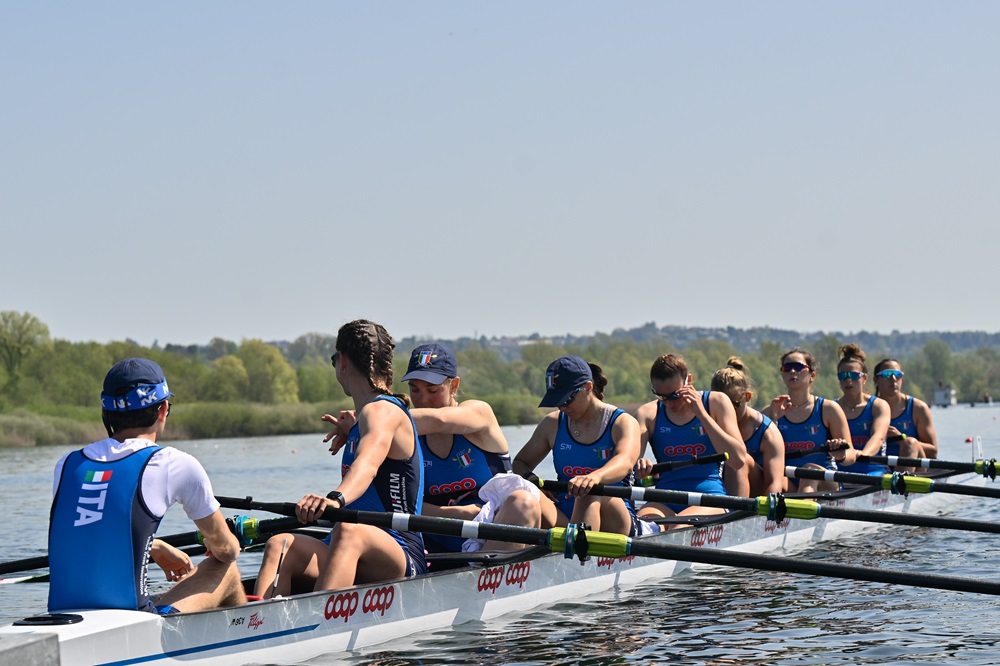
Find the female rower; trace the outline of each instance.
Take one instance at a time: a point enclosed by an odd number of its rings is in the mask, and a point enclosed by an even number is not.
[[[938,445],[930,409],[925,402],[903,393],[902,388],[904,374],[898,361],[890,357],[880,361],[874,368],[875,375],[876,395],[886,401],[890,408],[890,421],[887,440],[887,455],[917,458],[936,458],[938,454]]]
[[[838,450],[811,454],[797,460],[799,466],[837,470],[836,463],[854,464],[855,452],[851,446],[849,428],[842,409],[837,402],[813,396],[812,389],[818,365],[813,356],[801,348],[792,348],[781,357],[781,371],[788,393],[776,397],[762,412],[777,423],[786,447],[786,453],[806,451],[826,446]],[[837,490],[840,484],[833,482],[798,479],[797,490],[803,492],[814,492],[818,490]],[[795,488],[795,480],[788,479],[789,488]]]
[[[425,344],[414,349],[403,381],[408,382],[413,408],[410,413],[416,424],[424,460],[425,490],[423,510],[425,515],[472,520],[481,512],[484,503],[479,491],[496,475],[511,472],[511,462],[505,437],[490,405],[480,400],[458,401],[459,380],[456,358],[447,347],[437,344]],[[484,492],[490,499],[490,522],[537,528],[541,525],[540,493],[536,487],[516,474],[497,478]],[[429,552],[462,552],[465,538],[426,534],[424,538]],[[483,546],[488,550],[508,550],[518,548],[522,544],[488,541]],[[554,520],[555,506],[546,498],[550,520]]]
[[[637,536],[639,527],[632,501],[614,497],[588,495],[596,484],[631,486],[634,481],[633,469],[639,456],[639,435],[636,420],[624,411],[603,401],[607,380],[601,368],[576,356],[565,356],[554,361],[547,367],[547,390],[539,406],[559,408],[544,417],[513,461],[513,472],[528,477],[535,468],[551,451],[558,479],[569,484],[568,492],[558,494],[554,515],[542,515],[543,528],[585,522],[594,530]]]
[[[728,396],[735,409],[740,435],[745,443],[748,456],[747,465],[751,497],[785,491],[784,460],[784,443],[777,425],[768,417],[755,410],[751,405],[754,394],[754,387],[748,371],[739,357],[730,357],[726,366],[714,373],[711,383],[711,390],[721,392]]]
[[[692,375],[681,357],[667,353],[656,359],[650,369],[651,390],[656,399],[639,407],[636,412],[640,435],[640,451],[644,452],[648,442],[659,463],[688,460],[692,457],[726,453],[730,456],[724,464],[691,465],[660,474],[656,487],[661,489],[717,495],[731,494],[745,497],[749,495],[747,451],[740,433],[733,403],[724,392],[697,391],[692,384]],[[650,520],[677,515],[724,513],[724,509],[655,502],[647,502],[639,512],[639,518]],[[651,471],[654,462],[644,457],[639,460],[637,471],[640,477],[646,477]],[[723,482],[723,467],[727,478]]]
[[[354,403],[358,420],[343,446],[342,481],[330,494],[307,494],[297,505],[296,515],[303,524],[318,520],[328,507],[370,511],[420,514],[423,491],[423,463],[414,425],[402,400],[389,392],[393,384],[392,352],[395,345],[384,327],[366,320],[355,320],[339,328],[332,360],[338,382]],[[268,540],[255,589],[257,595],[268,597],[293,591],[340,589],[356,584],[407,577],[427,571],[421,534],[350,523],[337,523],[331,531],[328,544],[308,536],[281,534]],[[276,576],[281,581],[275,590]]]
[[[886,436],[890,418],[889,405],[883,400],[864,391],[868,375],[865,359],[865,354],[858,345],[851,343],[840,348],[841,357],[837,367],[842,396],[837,400],[847,418],[852,443],[860,455],[876,456],[886,455]],[[868,462],[857,462],[848,469],[853,473],[876,475],[884,475],[889,471],[885,465]]]

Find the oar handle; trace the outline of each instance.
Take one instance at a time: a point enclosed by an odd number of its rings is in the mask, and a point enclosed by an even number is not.
[[[909,458],[894,456],[876,456],[858,455],[857,460],[861,462],[867,462],[886,465],[892,467],[909,467],[927,469],[945,469],[960,472],[974,472],[995,480],[998,470],[998,465],[996,459],[987,460],[980,460],[973,462],[947,461],[925,458]]]
[[[616,497],[638,501],[653,501],[671,504],[682,504],[758,512],[758,499],[721,495],[712,495],[634,486],[629,487],[616,485],[597,484],[588,491],[589,495]],[[551,480],[539,480],[538,484],[540,488],[559,493],[567,493],[570,485],[566,482]]]
[[[815,448],[809,449],[786,449],[784,455],[785,459],[791,459],[803,457],[820,453],[825,453],[847,449],[849,447],[845,445],[835,447],[831,447],[827,444],[824,444]]]

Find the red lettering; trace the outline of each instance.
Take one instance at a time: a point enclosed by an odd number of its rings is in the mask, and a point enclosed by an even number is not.
[[[527,581],[531,566],[529,561],[520,563],[508,565],[505,583],[509,586],[517,584],[519,588],[523,588],[523,584]]]
[[[358,607],[359,600],[357,591],[348,593],[340,593],[329,597],[326,603],[325,610],[325,616],[327,620],[339,618],[343,618],[345,624],[356,611]]]
[[[394,586],[373,588],[366,592],[363,598],[362,611],[368,613],[378,611],[383,617],[387,609],[391,608],[394,598]]]
[[[478,580],[477,589],[481,592],[489,589],[493,595],[504,580],[504,567],[497,567],[485,568],[480,574]]]
[[[816,448],[816,443],[809,441],[805,441],[803,442],[786,442],[786,450],[811,450]]]
[[[259,613],[255,612],[250,617],[248,623],[248,628],[255,630],[263,624],[263,617],[259,617]]]
[[[568,466],[563,468],[563,472],[564,476],[571,477],[579,476],[589,474],[595,470],[593,468],[575,467]]]
[[[663,456],[667,457],[688,456],[696,456],[705,453],[707,450],[706,445],[700,444],[689,444],[663,447],[662,452]]]
[[[429,487],[427,492],[431,495],[437,495],[458,492],[464,490],[469,491],[476,488],[476,481],[470,478],[466,478],[452,483],[445,483]]]

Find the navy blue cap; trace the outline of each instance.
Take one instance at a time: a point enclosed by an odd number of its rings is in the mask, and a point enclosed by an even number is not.
[[[449,349],[437,343],[432,343],[418,346],[414,349],[411,355],[406,374],[402,377],[401,381],[409,381],[415,379],[422,380],[435,385],[443,383],[447,379],[457,377],[457,362],[455,357]]]
[[[546,392],[538,407],[556,407],[562,405],[570,396],[573,391],[589,381],[593,381],[593,375],[589,365],[585,360],[577,356],[565,356],[557,359],[548,366],[546,373]]]
[[[127,358],[112,366],[105,378],[101,397],[103,410],[121,412],[137,410],[152,406],[174,396],[170,392],[162,369],[156,362],[143,358]]]

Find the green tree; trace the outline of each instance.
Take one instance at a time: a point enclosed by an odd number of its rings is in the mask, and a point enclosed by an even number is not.
[[[225,402],[242,402],[246,400],[249,394],[250,379],[249,374],[242,360],[234,355],[226,355],[214,361],[210,372],[203,378],[198,391],[199,399],[208,401]]]
[[[297,378],[296,374],[277,348],[257,339],[252,339],[242,342],[239,352],[239,357],[245,366],[249,379],[248,396],[251,402],[270,404],[283,403],[295,403],[299,402]]]
[[[939,339],[932,339],[925,344],[922,351],[927,363],[928,380],[935,386],[941,383],[947,383],[951,381],[952,359],[952,353],[948,344]]]
[[[7,375],[7,386],[12,390],[16,387],[21,377],[21,370],[26,358],[39,349],[50,344],[49,331],[48,326],[27,312],[4,311],[0,313],[0,362]]]

